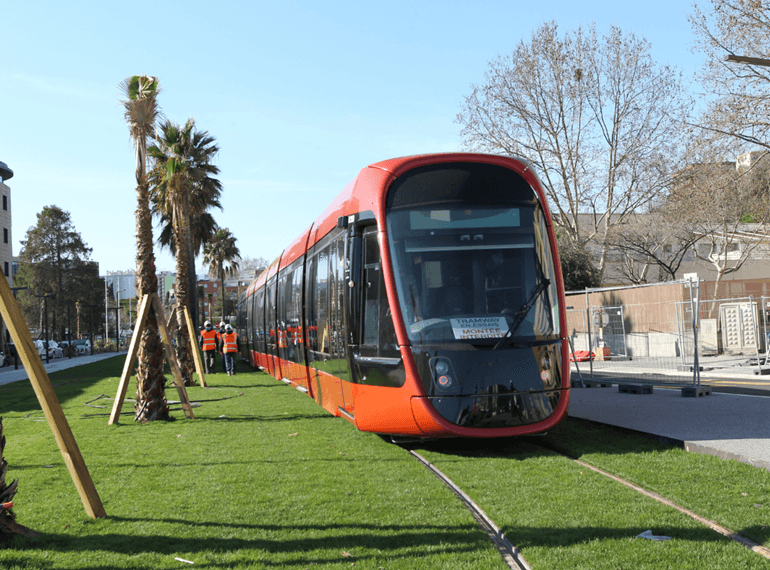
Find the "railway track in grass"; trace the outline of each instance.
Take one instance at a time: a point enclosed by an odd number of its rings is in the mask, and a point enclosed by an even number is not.
[[[505,563],[513,570],[533,570],[515,545],[510,542],[501,530],[480,507],[465,492],[437,467],[407,445],[400,446],[438,477],[462,502],[499,551]],[[674,509],[723,536],[751,550],[770,561],[770,549],[757,543],[735,531],[723,526],[692,511],[657,493],[648,490],[619,476],[585,462],[551,446],[540,443],[537,445],[547,451],[558,455],[580,466],[621,484],[634,491]]]
[[[505,563],[513,570],[532,570],[531,566],[526,562],[521,553],[505,536],[500,529],[477,504],[448,477],[434,465],[418,453],[407,447],[402,446],[403,448],[432,472],[463,502],[479,525],[483,529],[500,553]]]

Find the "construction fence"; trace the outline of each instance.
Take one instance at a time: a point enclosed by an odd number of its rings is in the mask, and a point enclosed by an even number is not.
[[[678,386],[700,386],[702,373],[719,374],[762,374],[767,360],[770,328],[770,297],[745,297],[715,300],[701,300],[699,283],[695,281],[679,281],[643,286],[607,288],[568,293],[566,298],[568,334],[571,348],[572,381],[585,383],[660,383]]]

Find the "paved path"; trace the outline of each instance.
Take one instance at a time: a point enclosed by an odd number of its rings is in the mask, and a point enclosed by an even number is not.
[[[572,388],[569,416],[626,428],[662,437],[679,443],[689,451],[711,454],[740,461],[770,470],[770,397],[719,393],[697,398],[682,398],[680,389],[664,389],[655,387],[652,394],[638,394],[620,393],[618,387]]]
[[[120,356],[125,360],[126,352],[121,353],[109,352],[99,354],[79,356],[71,358],[65,358],[52,359],[47,365],[44,359],[43,364],[46,370],[49,374],[53,372],[94,362],[108,358]],[[4,368],[0,368],[0,385],[28,379],[28,375],[20,362],[18,370],[15,369],[13,365]]]

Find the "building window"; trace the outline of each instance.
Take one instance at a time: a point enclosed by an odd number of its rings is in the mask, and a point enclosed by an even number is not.
[[[4,268],[5,276],[7,277],[11,276],[9,274],[9,263],[7,262],[4,263]]]
[[[8,198],[5,194],[3,197],[3,210],[8,210]]]
[[[5,244],[9,243],[9,239],[8,230],[7,228],[4,228],[4,242]]]

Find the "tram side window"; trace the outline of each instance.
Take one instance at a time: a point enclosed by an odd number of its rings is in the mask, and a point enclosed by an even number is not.
[[[329,294],[329,246],[320,251],[317,257],[317,261],[315,287],[316,296],[315,301],[317,332],[318,352],[326,354],[330,354],[330,327],[328,310]]]
[[[291,341],[294,347],[294,361],[305,365],[304,339],[302,325],[302,264],[298,263],[297,268],[294,270],[291,291],[291,303],[290,320],[292,327]]]
[[[275,308],[274,304],[276,285],[276,279],[274,277],[267,287],[266,298],[265,325],[268,349],[268,354],[275,355],[276,353],[276,337]]]
[[[257,352],[266,353],[264,323],[264,288],[261,288],[254,297],[255,304],[254,309],[255,317],[254,321],[255,325],[255,349]]]
[[[304,363],[304,355],[300,355],[301,349],[299,341],[300,334],[301,302],[301,276],[302,272],[300,262],[289,267],[281,279],[281,286],[280,291],[281,299],[280,308],[281,336],[279,340],[281,347],[281,353],[283,358],[292,362]]]
[[[313,352],[318,350],[317,343],[316,300],[315,289],[317,260],[316,256],[309,256],[307,260],[305,292],[306,300],[306,310],[305,337],[309,351],[308,358],[313,362]]]
[[[291,275],[289,271],[284,271],[279,274],[278,283],[278,291],[277,322],[278,328],[277,333],[278,349],[278,353],[281,358],[285,360],[290,360],[287,347],[287,334],[288,318],[287,311],[290,298]]]
[[[394,357],[400,356],[390,309],[385,291],[384,276],[381,268],[379,247],[376,230],[364,235],[364,248],[363,302],[364,301],[362,341],[362,354],[367,356]]]

